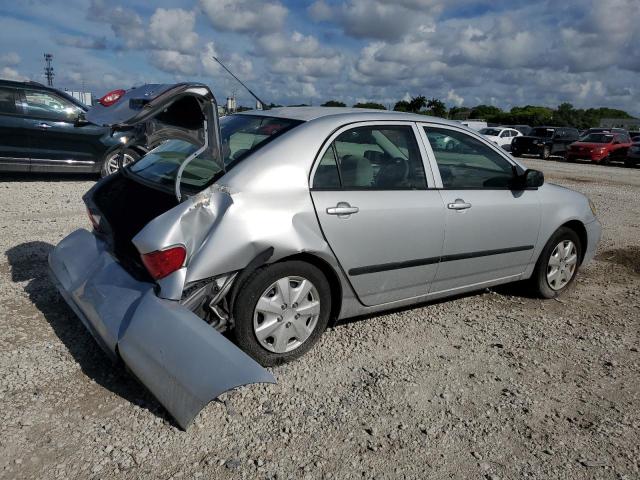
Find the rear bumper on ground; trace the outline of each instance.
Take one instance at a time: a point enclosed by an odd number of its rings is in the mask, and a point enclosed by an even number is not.
[[[154,284],[138,281],[119,265],[109,252],[105,243],[86,230],[81,229],[74,232],[60,242],[49,256],[49,264],[53,280],[66,301],[107,354],[114,360],[120,358],[170,413],[182,428],[186,428],[205,405],[225,391],[245,384],[261,382],[275,383],[274,377],[228,340],[198,317],[177,302],[159,298],[155,295]]]

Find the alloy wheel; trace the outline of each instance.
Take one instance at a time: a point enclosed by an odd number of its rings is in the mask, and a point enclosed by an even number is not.
[[[299,276],[282,277],[269,286],[259,298],[254,309],[253,322],[254,334],[262,347],[274,353],[287,353],[299,347],[310,337],[317,325],[320,314],[320,297],[316,288],[311,281]]]
[[[120,167],[119,168],[118,162],[119,152],[116,152],[109,157],[106,164],[106,169],[108,176],[118,171]],[[123,153],[122,164],[123,167],[133,162],[134,158],[128,153]]]
[[[563,240],[555,247],[550,256],[547,267],[547,282],[550,288],[556,291],[560,290],[566,286],[571,280],[575,274],[578,262],[577,251],[576,245],[570,240]]]

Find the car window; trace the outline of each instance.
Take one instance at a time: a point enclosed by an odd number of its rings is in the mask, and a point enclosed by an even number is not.
[[[45,92],[33,90],[25,90],[25,105],[27,115],[42,118],[46,118],[64,121],[74,121],[82,111],[80,107],[61,97]]]
[[[341,187],[345,189],[374,189],[383,190],[406,189],[426,189],[426,178],[421,156],[415,136],[411,127],[407,126],[364,126],[345,131],[336,138],[329,150],[333,149],[340,173]],[[331,156],[326,151],[317,170],[331,164]],[[326,182],[324,175],[330,175],[322,172],[322,181]]]
[[[323,156],[316,170],[313,182],[313,188],[320,189],[334,189],[340,187],[340,178],[333,145],[330,145]]]
[[[7,113],[11,114],[18,113],[16,102],[15,90],[6,88],[0,88],[0,113]]]
[[[469,134],[453,130],[430,127],[425,127],[425,131],[434,153],[444,188],[451,189],[480,188],[508,188],[513,178],[513,166],[505,159],[491,148]]]

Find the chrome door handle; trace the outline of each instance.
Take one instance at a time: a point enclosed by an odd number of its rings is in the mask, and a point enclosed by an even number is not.
[[[41,128],[44,129],[52,128],[51,127],[51,125],[43,122],[42,122],[37,125]]]
[[[326,209],[326,213],[330,215],[337,215],[340,217],[345,217],[359,212],[359,208],[351,205],[346,202],[340,202],[334,207],[330,207]]]
[[[472,204],[468,203],[461,199],[456,199],[454,203],[449,203],[447,206],[448,209],[457,210],[459,211],[468,209],[472,207]]]

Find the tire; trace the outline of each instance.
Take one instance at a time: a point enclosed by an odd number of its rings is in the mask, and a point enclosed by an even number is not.
[[[100,175],[101,177],[105,177],[114,173],[120,168],[117,164],[118,160],[118,156],[120,153],[119,149],[114,150],[110,152],[106,155],[101,168]],[[123,165],[127,165],[139,159],[140,155],[134,150],[130,149],[126,149],[123,153],[124,157]]]
[[[234,313],[235,327],[232,334],[238,346],[263,366],[274,366],[294,360],[309,351],[319,339],[328,324],[332,301],[329,283],[324,275],[317,267],[303,261],[289,261],[270,265],[259,269],[250,276],[241,287],[234,304]],[[296,308],[296,303],[287,306],[286,295],[283,300],[281,285],[289,285],[289,295],[301,294],[296,289],[302,288],[302,281],[310,282],[311,286],[303,304]],[[307,315],[302,312],[315,310],[313,306],[315,301],[319,302],[319,312],[315,315]],[[258,305],[259,300],[266,307],[261,310]],[[264,324],[263,331],[260,339],[258,331]],[[289,282],[284,282],[284,278],[289,278]],[[287,340],[286,335],[292,335]]]
[[[626,158],[624,162],[624,166],[627,168],[633,168],[635,166],[633,162],[630,159]]]
[[[532,276],[530,282],[533,293],[542,298],[550,299],[557,297],[567,290],[573,283],[579,268],[582,255],[582,246],[578,235],[572,230],[566,227],[561,227],[553,234],[541,252]],[[551,264],[551,258],[553,254],[555,259],[553,263],[557,262],[559,257],[556,253],[556,249],[561,245],[568,246],[567,242],[571,242],[575,248],[568,257],[575,255],[575,262],[572,269],[568,269],[561,266],[570,263],[560,261],[560,266],[556,267],[559,271],[559,275],[552,282],[548,277],[550,274],[553,278],[554,268]],[[568,279],[562,273],[562,269],[570,275]]]
[[[548,146],[544,146],[540,156],[541,159],[548,160],[550,157],[550,149]]]
[[[519,157],[522,155],[518,152],[515,152],[511,151],[511,155],[514,157]]]

